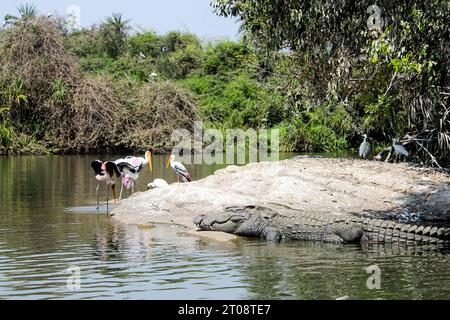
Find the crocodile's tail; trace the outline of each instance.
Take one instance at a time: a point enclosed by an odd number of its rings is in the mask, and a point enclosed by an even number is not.
[[[388,221],[372,219],[363,219],[363,221],[359,221],[363,226],[364,234],[361,240],[366,241],[381,243],[426,243],[433,244],[450,243],[450,228],[432,226],[428,226],[398,223],[393,221]]]
[[[288,234],[290,238],[303,240],[331,242],[363,242],[386,243],[414,243],[433,244],[450,243],[450,228],[433,226],[419,225],[399,223],[395,221],[360,217],[356,216],[318,216],[315,214],[307,214],[299,217],[289,219],[285,219],[286,229],[283,233]]]

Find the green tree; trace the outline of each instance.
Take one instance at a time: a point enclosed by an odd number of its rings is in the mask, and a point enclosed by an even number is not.
[[[421,1],[387,0],[377,1],[375,8],[372,0],[352,1],[334,0],[330,1],[286,0],[279,1],[261,0],[214,0],[211,5],[219,15],[240,17],[247,36],[262,48],[268,51],[284,50],[291,60],[277,86],[290,97],[291,106],[301,112],[324,108],[331,102],[342,104],[355,123],[345,135],[350,138],[366,132],[380,141],[388,141],[393,137],[404,137],[417,160],[438,165],[432,154],[440,161],[445,161],[450,153],[450,120],[448,87],[450,72],[449,64],[450,52],[448,27],[449,23],[450,2],[446,0]]]
[[[38,15],[38,11],[35,5],[33,4],[21,4],[17,9],[20,15],[21,16],[16,16],[7,14],[4,19],[6,24],[9,24],[14,23],[20,20],[24,20],[36,17]]]
[[[156,58],[160,56],[162,52],[162,46],[163,48],[161,37],[151,30],[147,32],[143,33],[132,36],[128,38],[128,49],[129,53],[134,56],[140,56],[141,52],[146,57]]]
[[[127,38],[127,33],[129,32],[131,28],[129,24],[131,20],[127,19],[124,19],[122,14],[120,13],[113,13],[111,16],[106,18],[106,24],[112,28],[116,34],[117,34],[123,38]]]
[[[106,18],[106,20],[100,27],[100,35],[103,49],[109,56],[113,58],[117,58],[122,52],[125,47],[125,45],[128,33],[131,29],[130,24],[129,26],[130,21],[123,18],[122,14],[118,13],[113,13],[112,16]]]

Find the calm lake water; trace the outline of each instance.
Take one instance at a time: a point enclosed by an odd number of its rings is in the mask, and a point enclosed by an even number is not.
[[[267,243],[258,239],[240,239],[230,244],[212,242],[183,233],[184,229],[178,226],[159,225],[152,229],[121,225],[112,222],[103,215],[94,214],[96,184],[89,162],[102,156],[50,156],[40,157],[24,156],[20,157],[0,157],[0,299],[280,299],[334,299],[345,296],[358,299],[450,299],[450,253],[449,249],[426,246],[406,247],[314,244],[305,242]],[[139,189],[144,190],[147,183],[155,178],[163,178],[172,183],[177,177],[164,167],[165,157],[155,156],[153,176],[146,169],[140,177]],[[369,275],[365,268],[376,264],[381,270],[381,290],[369,290],[366,285]],[[200,166],[188,166],[195,180],[211,174],[221,166]],[[79,284],[70,277],[68,269],[80,271],[80,287],[66,286]],[[103,186],[101,196],[106,197]],[[112,160],[120,156],[109,156]]]

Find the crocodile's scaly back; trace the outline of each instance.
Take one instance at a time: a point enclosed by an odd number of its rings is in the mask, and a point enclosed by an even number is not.
[[[241,207],[229,207],[222,212],[209,215],[202,215],[195,218],[194,223],[201,229],[222,231],[244,236],[256,236],[271,240],[291,239],[300,240],[339,243],[352,242],[397,243],[421,243],[438,244],[450,241],[450,228],[397,223],[393,221],[332,214],[305,213],[289,207],[280,207],[276,208],[263,206],[243,206]]]

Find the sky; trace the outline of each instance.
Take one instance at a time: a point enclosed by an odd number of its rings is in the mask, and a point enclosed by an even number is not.
[[[38,0],[0,0],[0,18],[2,22],[5,15],[10,14],[16,15],[18,6],[26,3],[35,4],[41,14],[56,13],[60,15],[66,15],[68,7],[79,8],[80,14],[80,23],[82,27],[88,27],[101,21],[107,16],[114,12],[122,13],[126,19],[131,19],[131,25],[137,30],[153,30],[158,33],[163,34],[171,30],[188,31],[196,34],[205,41],[223,39],[235,40],[239,38],[238,31],[238,25],[235,19],[219,17],[214,14],[210,5],[211,0]]]

